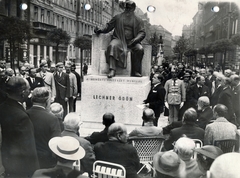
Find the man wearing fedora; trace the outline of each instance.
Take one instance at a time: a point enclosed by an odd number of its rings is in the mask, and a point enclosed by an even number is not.
[[[48,144],[51,150],[56,156],[58,161],[55,167],[47,169],[40,169],[35,171],[32,177],[33,178],[37,178],[41,177],[42,178],[46,177],[44,178],[50,177],[48,178],[59,177],[70,177],[71,174],[74,174],[76,177],[81,178],[89,178],[86,176],[77,176],[80,175],[80,172],[76,171],[73,170],[73,166],[74,162],[83,158],[85,154],[85,150],[81,147],[77,139],[74,138],[69,136],[64,136],[66,137],[55,137],[50,140]]]
[[[175,152],[171,150],[172,151],[162,152],[158,152],[158,153],[154,155],[153,162],[154,167],[156,170],[156,174],[155,178],[186,178],[186,170],[185,172],[186,165],[184,161],[180,159],[180,158]]]
[[[53,74],[47,71],[48,69],[48,65],[46,60],[42,60],[40,66],[40,73],[39,71],[36,75],[37,77],[41,77],[44,81],[44,86],[47,87],[47,88],[49,92],[49,97],[51,102],[53,102],[55,100],[56,94],[56,90],[54,78]]]
[[[154,126],[155,115],[153,110],[148,108],[143,111],[143,114],[142,118],[144,123],[142,127],[136,128],[131,132],[129,133],[129,137],[135,137],[133,136],[139,137],[156,136],[163,136],[162,133],[162,129],[163,128]]]
[[[206,176],[207,171],[209,170],[212,164],[216,158],[223,154],[223,152],[219,147],[211,145],[206,145],[202,147],[194,149],[195,152],[197,152],[197,160],[198,166],[202,173],[202,178],[205,178]]]
[[[67,115],[68,111],[67,105],[70,95],[70,82],[69,75],[67,73],[63,72],[64,64],[61,62],[60,62],[56,64],[56,73],[55,71],[54,75],[56,90],[56,95],[55,102],[57,102],[63,106],[64,112],[64,118]]]

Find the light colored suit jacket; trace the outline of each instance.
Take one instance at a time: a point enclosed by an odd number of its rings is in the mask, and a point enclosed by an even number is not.
[[[70,97],[74,96],[77,97],[78,92],[77,79],[75,75],[75,73],[74,75],[71,71],[69,74],[70,84]]]
[[[55,84],[54,77],[52,73],[48,72],[45,73],[43,74],[43,72],[40,72],[35,75],[38,77],[39,77],[43,78],[45,87],[47,87],[50,93],[51,98],[56,97],[56,89]],[[46,74],[45,75],[44,77],[44,74]]]
[[[236,135],[237,127],[233,124],[231,123],[226,119],[222,117],[218,117],[213,123],[207,125],[205,131],[204,141],[204,145],[212,145],[214,144],[214,140],[231,139],[236,139]]]

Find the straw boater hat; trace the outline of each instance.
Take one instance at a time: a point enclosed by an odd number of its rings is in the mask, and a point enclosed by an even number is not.
[[[153,160],[153,164],[156,170],[161,173],[167,175],[171,175],[169,176],[183,178],[185,177],[185,166],[186,168],[185,162],[181,160],[177,154],[171,150],[172,151],[163,152],[159,152],[155,155],[154,156]]]
[[[68,136],[63,136],[65,137],[55,137],[50,140],[48,144],[50,148],[52,151],[53,152],[60,157],[65,159],[68,160],[78,160],[84,157],[85,155],[85,151],[80,145],[78,140],[72,137]]]

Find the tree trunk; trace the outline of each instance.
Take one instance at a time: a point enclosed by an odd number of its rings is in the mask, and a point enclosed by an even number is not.
[[[222,65],[222,69],[223,75],[225,73],[225,69],[226,55],[226,50],[224,53],[224,57]]]
[[[58,52],[59,48],[59,44],[56,45],[55,56],[55,60],[57,64],[59,62],[58,58],[59,60],[59,53]]]
[[[83,67],[83,50],[81,48],[81,68],[80,69],[81,79],[83,79],[83,71],[82,73]]]

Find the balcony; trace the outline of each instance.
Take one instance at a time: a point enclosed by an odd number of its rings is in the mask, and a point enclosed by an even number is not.
[[[33,22],[33,29],[37,31],[49,32],[50,31],[55,28],[56,28],[56,26],[44,23],[40,22]]]

